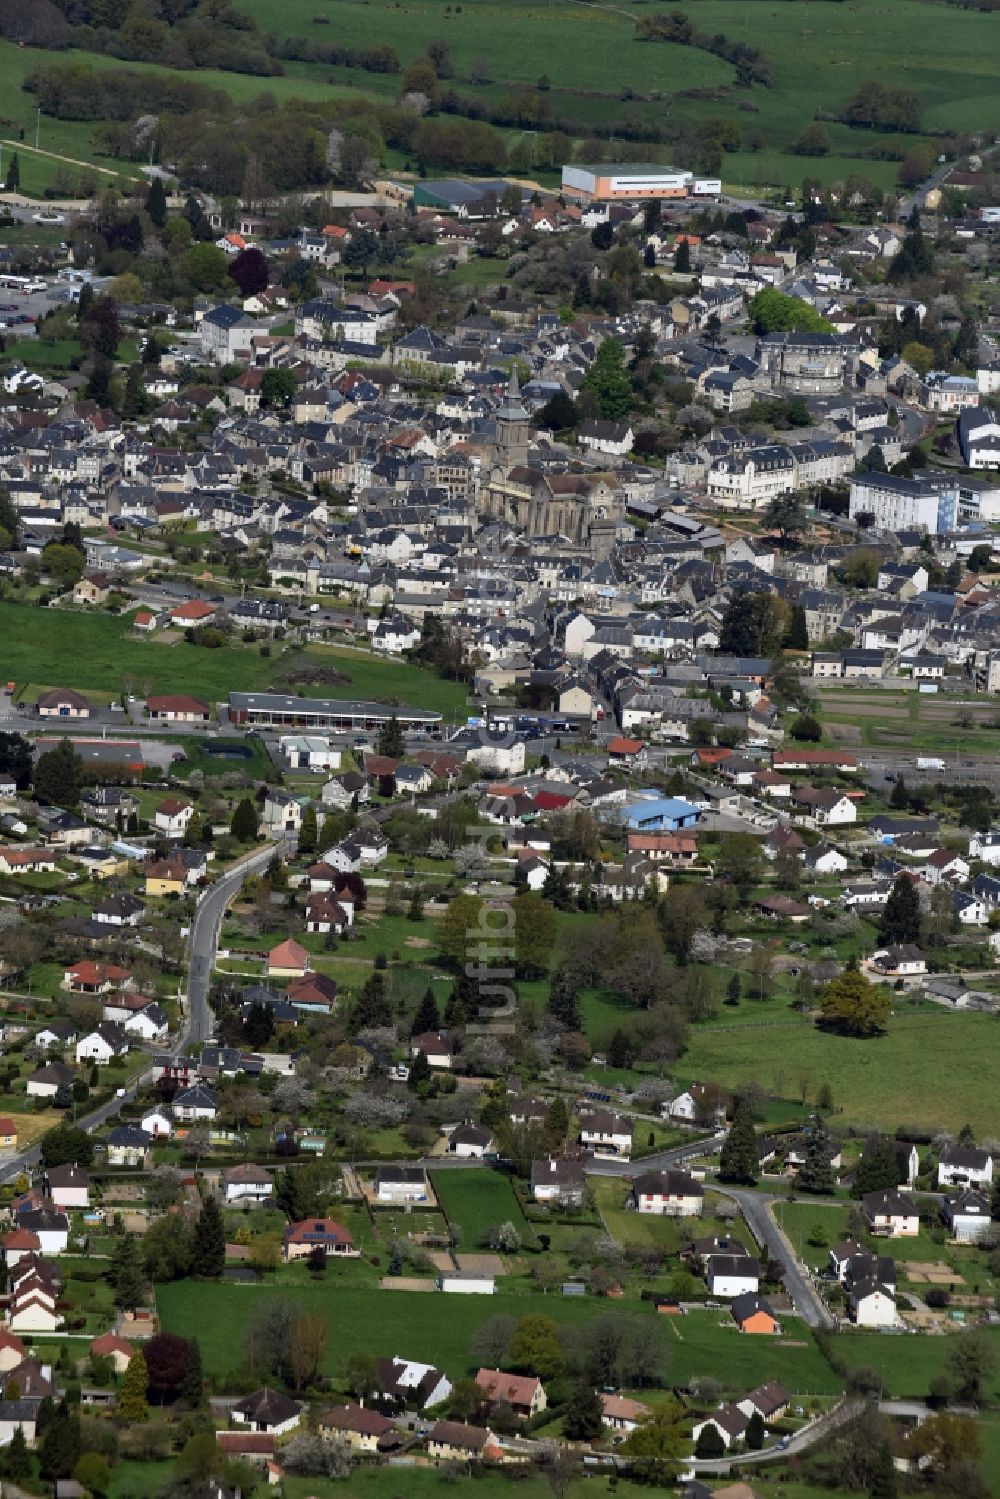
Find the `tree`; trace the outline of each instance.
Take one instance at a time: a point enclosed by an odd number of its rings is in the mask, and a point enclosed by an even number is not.
[[[759,1173],[759,1164],[756,1135],[751,1110],[746,1100],[742,1098],[737,1103],[731,1127],[722,1146],[719,1163],[719,1180],[750,1185],[756,1184]]]
[[[674,256],[674,270],[680,274],[688,274],[691,270],[691,252],[689,239],[685,236],[678,240]]]
[[[558,1325],[549,1317],[542,1315],[531,1315],[519,1319],[516,1330],[510,1340],[507,1358],[515,1369],[535,1374],[542,1380],[556,1378],[562,1373],[565,1366],[565,1357],[558,1337]]]
[[[257,839],[259,827],[259,819],[257,809],[253,801],[249,798],[243,798],[236,806],[231,820],[230,829],[232,836],[242,843],[252,842]]]
[[[202,1278],[219,1278],[225,1266],[225,1233],[218,1199],[213,1195],[209,1195],[204,1202],[195,1225],[192,1258],[192,1275]]]
[[[84,555],[76,548],[57,541],[53,541],[46,544],[42,552],[42,563],[43,569],[61,591],[71,588],[79,581],[83,574],[85,563]]]
[[[419,885],[414,885],[406,914],[406,920],[413,922],[419,922],[423,920],[424,914],[424,901],[422,889]]]
[[[145,1282],[140,1261],[139,1244],[135,1236],[126,1232],[117,1239],[111,1259],[110,1278],[114,1290],[115,1304],[119,1308],[131,1311],[141,1304],[145,1295]]]
[[[803,502],[796,493],[787,493],[775,496],[766,509],[763,522],[768,528],[778,530],[784,539],[801,534],[807,524]]]
[[[436,999],[432,988],[429,984],[414,1015],[410,1030],[411,1036],[425,1034],[438,1031],[440,1027],[440,1019]]]
[[[17,546],[20,534],[20,516],[8,489],[0,487],[0,550],[14,550]],[[21,737],[19,736],[4,736],[8,737]]]
[[[546,1146],[551,1152],[556,1153],[560,1151],[565,1143],[569,1127],[569,1116],[566,1102],[561,1096],[557,1096],[550,1105],[544,1126],[544,1133]]]
[[[64,738],[56,747],[40,756],[35,768],[34,781],[35,796],[39,802],[69,808],[75,807],[78,803],[84,777],[82,760],[69,739]]]
[[[80,339],[85,349],[97,359],[111,361],[115,359],[121,337],[121,326],[116,302],[109,294],[94,298],[84,313],[80,312]]]
[[[212,243],[201,243],[188,250],[182,258],[180,268],[183,275],[196,293],[208,293],[224,287],[228,274],[229,261],[224,252]]]
[[[7,171],[4,185],[7,192],[17,192],[20,187],[20,170],[18,153],[14,152],[10,160]]]
[[[765,1433],[763,1418],[758,1410],[754,1410],[749,1419],[745,1434],[745,1440],[747,1448],[752,1451],[759,1451],[764,1447]]]
[[[725,1005],[733,1007],[738,1006],[742,997],[742,982],[739,972],[733,972],[728,981],[726,990]]]
[[[148,1375],[148,1391],[157,1404],[169,1403],[177,1398],[185,1377],[190,1351],[188,1340],[176,1334],[160,1332],[146,1342],[144,1352]]]
[[[382,723],[379,729],[376,741],[376,753],[381,756],[392,759],[401,760],[405,754],[405,741],[402,728],[396,715],[392,714],[390,718]]]
[[[800,713],[795,717],[790,726],[790,737],[798,742],[818,743],[822,737],[822,728],[818,720],[812,714]]]
[[[13,1435],[4,1455],[3,1468],[5,1475],[16,1484],[29,1476],[32,1467],[31,1458],[24,1435],[23,1429],[20,1425],[15,1428]]]
[[[801,298],[783,293],[775,288],[767,287],[755,294],[748,307],[754,332],[760,335],[776,331],[824,332],[834,333],[833,325],[808,303]]]
[[[145,201],[145,211],[156,228],[162,229],[166,223],[167,217],[167,201],[164,186],[161,178],[157,176],[152,179]]]
[[[921,930],[921,915],[916,883],[908,875],[900,874],[895,878],[883,911],[879,927],[879,941],[885,944],[894,945],[919,942]]]
[[[250,1006],[243,1023],[243,1032],[245,1040],[256,1052],[264,1049],[274,1034],[275,1024],[272,1009],[262,1002],[254,1001]]]
[[[122,1420],[131,1424],[144,1421],[148,1414],[148,1402],[147,1398],[149,1379],[146,1359],[141,1349],[137,1349],[129,1360],[123,1380],[117,1403],[117,1412]]]
[[[318,834],[317,815],[315,806],[311,801],[304,809],[298,836],[298,854],[303,855],[310,855],[316,852],[318,844]]]
[[[168,1215],[152,1222],[142,1240],[143,1261],[146,1274],[156,1283],[167,1282],[185,1277],[190,1273],[193,1250],[193,1229],[182,1220]]]
[[[239,289],[244,298],[266,290],[269,283],[269,268],[267,258],[260,249],[251,246],[240,251],[229,263],[228,274]]]
[[[834,1190],[836,1183],[831,1162],[833,1151],[830,1133],[820,1119],[815,1117],[806,1135],[804,1158],[797,1176],[797,1187],[803,1191],[818,1194],[827,1194]]]
[[[579,1002],[579,983],[572,967],[562,963],[556,970],[551,980],[547,1005],[549,1014],[572,1031],[580,1031],[582,1027],[581,1013]]]
[[[604,340],[583,380],[583,388],[596,396],[602,417],[615,422],[626,416],[631,408],[633,400],[632,382],[625,365],[624,348],[620,340],[612,336]]]
[[[645,1418],[625,1440],[622,1449],[632,1460],[632,1471],[644,1482],[665,1486],[673,1481],[679,1461],[686,1449],[686,1439],[684,1433],[684,1413],[678,1405],[671,1403],[658,1406],[649,1417]]]
[[[265,371],[261,379],[260,394],[262,404],[266,407],[288,409],[291,405],[297,392],[299,383],[297,375],[292,370],[277,368]]]
[[[965,1401],[978,1405],[985,1403],[989,1396],[991,1383],[996,1365],[995,1352],[983,1335],[977,1332],[962,1333],[954,1340],[947,1361],[948,1373],[953,1382],[955,1397],[960,1402]]]
[[[556,916],[552,905],[536,892],[523,890],[512,900],[515,963],[518,976],[531,980],[544,976],[548,970],[556,932]]]
[[[820,994],[818,1024],[824,1028],[846,1035],[864,1038],[880,1035],[886,1028],[890,1011],[890,1000],[888,995],[865,979],[856,969],[847,969],[823,988]]]
[[[873,1192],[895,1189],[900,1183],[901,1169],[894,1143],[883,1134],[874,1134],[867,1139],[857,1166],[851,1192],[858,1200]]]
[[[46,1132],[40,1142],[42,1161],[46,1168],[66,1164],[77,1164],[88,1168],[93,1162],[94,1144],[90,1136],[84,1129],[68,1124],[61,1124]]]
[[[73,1476],[79,1484],[93,1495],[102,1496],[107,1492],[110,1475],[109,1459],[101,1453],[89,1450],[81,1455],[73,1470]]]
[[[807,620],[805,610],[801,605],[793,604],[789,624],[783,643],[786,649],[798,651],[805,651],[809,649],[809,640]]]
[[[579,418],[575,402],[564,390],[558,389],[535,415],[535,425],[544,430],[555,432],[571,429],[576,426]]]
[[[724,1456],[725,1447],[722,1435],[715,1423],[710,1421],[700,1429],[695,1448],[695,1457],[701,1459],[710,1459]]]
[[[320,1371],[326,1342],[327,1325],[325,1316],[312,1313],[303,1313],[296,1318],[291,1330],[289,1353],[289,1360],[293,1384],[296,1390],[301,1391],[311,1384]]]
[[[564,1408],[562,1434],[568,1441],[589,1441],[601,1436],[603,1428],[603,1406],[600,1396],[588,1381],[580,1381],[575,1386]]]
[[[869,1499],[897,1499],[898,1489],[896,1473],[891,1448],[888,1442],[883,1442],[879,1449],[869,1490]]]
[[[78,1417],[71,1414],[64,1398],[55,1408],[44,1430],[39,1449],[39,1470],[41,1477],[50,1481],[70,1477],[81,1455],[80,1425]]]

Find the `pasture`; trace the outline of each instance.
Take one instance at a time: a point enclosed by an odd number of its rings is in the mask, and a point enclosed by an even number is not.
[[[453,1380],[476,1371],[470,1343],[481,1324],[494,1315],[547,1315],[569,1330],[582,1330],[592,1318],[608,1314],[609,1302],[597,1297],[572,1298],[521,1291],[502,1292],[494,1296],[452,1295],[442,1305],[442,1294],[380,1290],[357,1284],[349,1271],[320,1285],[257,1287],[184,1281],[157,1286],[157,1307],[164,1330],[199,1339],[206,1373],[223,1381],[244,1366],[239,1330],[253,1314],[254,1305],[275,1295],[325,1319],[329,1330],[323,1370],[339,1381],[352,1354],[365,1351],[377,1357],[407,1356],[438,1364]],[[666,1383],[707,1375],[725,1379],[730,1389],[743,1391],[770,1378],[779,1378],[797,1394],[835,1394],[843,1387],[805,1328],[788,1338],[760,1339],[741,1337],[727,1312],[696,1312],[680,1319],[658,1317],[647,1303],[632,1297],[614,1304],[614,1315],[630,1315],[648,1320],[650,1336],[660,1338]]]
[[[88,694],[116,697],[127,687],[131,692],[189,692],[214,702],[225,699],[230,691],[265,688],[282,680],[283,690],[300,690],[286,680],[295,663],[311,667],[328,663],[337,653],[334,648],[311,647],[302,655],[261,657],[258,648],[232,644],[210,649],[181,640],[171,645],[133,635],[129,619],[105,614],[42,608],[0,600],[0,633],[4,641],[4,673],[29,700],[45,687],[68,685]],[[457,716],[465,706],[465,684],[443,681],[421,668],[356,652],[339,662],[351,681],[334,686],[321,685],[302,689],[312,695],[413,703]]]
[[[690,14],[699,30],[760,47],[772,66],[773,86],[736,90],[731,64],[695,47],[637,41],[634,22],[652,0],[637,0],[629,10],[515,0],[503,7],[488,0],[453,6],[440,0],[290,0],[245,0],[262,30],[322,42],[335,31],[338,42],[359,46],[388,39],[405,66],[433,40],[447,42],[453,68],[443,84],[486,105],[544,76],[552,122],[571,121],[579,138],[597,126],[641,126],[661,122],[665,112],[694,121],[720,115],[737,123],[758,148],[732,151],[722,167],[730,184],[797,185],[805,175],[829,182],[855,172],[888,189],[895,183],[896,161],[924,137],[857,130],[829,120],[830,151],[824,158],[799,157],[789,150],[797,135],[818,113],[836,116],[864,78],[889,78],[921,96],[923,127],[929,131],[993,131],[1000,123],[1000,63],[995,16],[917,0],[871,0],[865,7],[785,3],[775,8],[764,0],[703,0]],[[265,92],[279,100],[367,97],[387,104],[397,96],[400,77],[319,63],[286,62],[283,77],[265,78],[206,70],[193,75],[242,104]],[[7,132],[33,142],[35,103],[19,86],[27,72],[56,55],[0,42],[0,84],[5,92]],[[129,176],[136,168],[100,154],[99,123],[42,120],[40,147]],[[38,157],[22,175],[23,186],[34,193],[44,187],[59,163]],[[69,51],[58,55],[59,62],[83,58],[102,67],[152,67]],[[670,149],[635,145],[633,158],[668,157]],[[331,25],[316,24],[326,14]]]
[[[831,1087],[838,1118],[844,1123],[893,1129],[918,1119],[930,1128],[957,1133],[967,1121],[979,1137],[1000,1134],[1000,1099],[991,1090],[968,1087],[969,1057],[988,1077],[1000,1062],[1000,1027],[992,1015],[943,1013],[894,1016],[884,1037],[866,1040],[843,1037],[804,1025],[785,1028],[743,1026],[734,1030],[693,1027],[682,1063],[684,1080],[710,1078],[733,1089],[752,1080],[777,1096],[789,1096],[802,1076],[809,1076],[813,1090],[826,1083]]]

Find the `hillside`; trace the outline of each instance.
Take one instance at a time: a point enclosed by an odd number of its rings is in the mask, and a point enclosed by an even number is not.
[[[162,70],[144,57],[180,62],[188,80],[225,94],[238,108],[265,92],[275,106],[306,99],[320,151],[324,129],[345,119],[364,131],[384,165],[400,167],[418,156],[432,169],[556,168],[571,141],[612,137],[618,154],[658,157],[722,172],[729,183],[799,184],[806,175],[830,182],[854,173],[890,189],[903,159],[916,154],[929,164],[952,132],[991,132],[1000,125],[998,17],[945,4],[875,0],[862,9],[825,0],[707,0],[670,14],[696,28],[694,43],[642,40],[638,27],[668,18],[645,0],[627,8],[516,0],[502,7],[482,0],[452,6],[440,0],[378,0],[245,0],[240,10],[251,27],[211,23],[187,0],[175,0],[176,25],[155,35],[74,24],[62,34],[80,47],[60,52],[0,41],[0,74],[9,137],[25,130],[23,186],[35,192],[50,184],[57,165],[31,157],[38,100],[22,86],[34,71],[87,63],[100,69]],[[461,146],[451,160],[399,122],[396,101],[411,86],[407,70],[430,44],[438,57],[437,102],[458,132],[461,118],[482,120],[478,153]],[[41,148],[130,175],[146,154],[92,119],[54,118],[44,102],[39,137]],[[860,85],[879,79],[912,98],[918,131],[852,127],[839,119]],[[818,116],[826,133],[824,155],[793,152],[798,135]],[[159,114],[165,150],[184,161],[184,141],[154,100],[150,111]],[[732,56],[747,49],[761,57],[763,78],[749,78]],[[88,13],[88,6],[60,1],[71,16]],[[0,5],[0,30],[14,36],[11,23]],[[227,67],[190,67],[193,58]]]

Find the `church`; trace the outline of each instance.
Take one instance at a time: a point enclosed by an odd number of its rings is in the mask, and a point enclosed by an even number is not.
[[[516,365],[512,371],[507,393],[495,416],[495,434],[482,493],[483,508],[488,518],[505,520],[523,530],[528,537],[562,535],[577,546],[588,547],[594,556],[606,556],[613,544],[615,527],[624,516],[625,496],[614,474],[582,468],[577,472],[545,470],[528,465],[531,419],[521,400]]]

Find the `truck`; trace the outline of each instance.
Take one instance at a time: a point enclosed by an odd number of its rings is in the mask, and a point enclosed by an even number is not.
[[[943,771],[945,768],[945,761],[942,757],[922,756],[916,757],[916,767],[918,770],[933,771]]]

